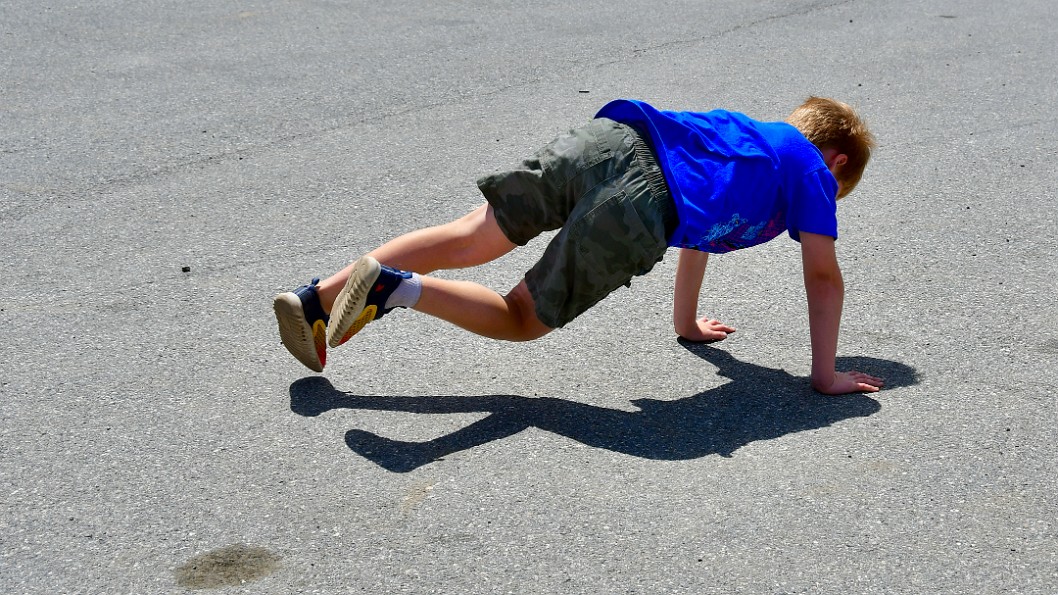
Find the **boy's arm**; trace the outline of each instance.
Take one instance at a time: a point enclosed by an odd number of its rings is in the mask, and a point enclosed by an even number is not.
[[[673,321],[675,330],[679,336],[692,341],[718,341],[726,338],[728,333],[736,332],[734,328],[723,324],[716,320],[704,318],[697,319],[698,300],[709,253],[691,249],[681,249],[676,274],[674,296]]]
[[[823,235],[800,232],[804,280],[808,302],[812,355],[811,384],[817,391],[827,394],[840,394],[852,392],[876,392],[882,384],[881,379],[853,371],[845,373],[835,371],[835,362],[844,293],[843,280],[836,256],[834,238]]]

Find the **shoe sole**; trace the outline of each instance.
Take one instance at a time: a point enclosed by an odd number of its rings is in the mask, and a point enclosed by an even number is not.
[[[310,369],[316,372],[323,372],[324,364],[320,357],[320,352],[324,350],[325,330],[321,322],[315,330],[306,319],[300,298],[292,292],[287,292],[276,296],[273,304],[282,343],[291,354],[300,362]]]
[[[327,340],[330,347],[337,347],[348,340],[375,318],[377,307],[373,305],[365,308],[367,297],[381,272],[381,266],[375,258],[365,256],[360,258],[355,264],[344,287],[336,299],[331,312],[331,317],[327,330]]]

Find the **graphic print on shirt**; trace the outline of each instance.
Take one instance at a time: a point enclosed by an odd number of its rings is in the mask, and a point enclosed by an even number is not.
[[[682,246],[712,253],[724,253],[757,245],[768,241],[778,236],[786,230],[786,219],[784,211],[780,211],[768,220],[753,223],[743,218],[738,212],[734,213],[729,221],[715,224],[694,244]]]

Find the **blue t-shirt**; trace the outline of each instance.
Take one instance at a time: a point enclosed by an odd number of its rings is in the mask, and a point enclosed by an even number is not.
[[[799,242],[799,232],[803,231],[837,238],[836,200],[838,184],[824,162],[821,152],[794,127],[782,122],[759,122],[739,113],[719,110],[704,113],[660,111],[645,103],[634,100],[616,100],[603,107],[596,116],[608,118],[625,124],[648,136],[655,150],[679,214],[679,224],[669,241],[669,245],[715,253],[721,253],[757,245],[772,239],[785,231]]]

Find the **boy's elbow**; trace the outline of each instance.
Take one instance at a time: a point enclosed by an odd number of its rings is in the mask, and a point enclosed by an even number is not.
[[[804,276],[805,283],[807,287],[833,288],[838,287],[843,288],[843,278],[840,269],[835,267],[831,268],[818,269],[810,271],[805,271]]]
[[[843,300],[844,296],[844,283],[839,269],[831,273],[827,272],[805,273],[805,288],[811,302],[815,302],[821,300],[832,303],[836,301],[840,304]]]

